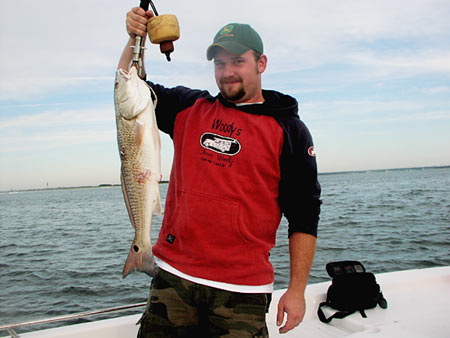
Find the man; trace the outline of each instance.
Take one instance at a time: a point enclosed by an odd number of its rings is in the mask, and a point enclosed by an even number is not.
[[[194,90],[179,86],[171,89],[148,82],[158,97],[156,112],[159,128],[170,135],[174,143],[174,157],[161,232],[153,250],[158,269],[152,283],[147,309],[141,320],[139,337],[184,337],[203,336],[268,337],[265,317],[273,287],[274,275],[268,252],[275,244],[275,235],[283,213],[289,222],[290,279],[288,289],[278,303],[277,325],[281,326],[287,313],[287,320],[280,329],[281,334],[298,326],[305,313],[304,293],[314,254],[320,208],[320,188],[312,139],[308,130],[298,117],[298,105],[294,98],[274,91],[262,90],[260,77],[266,68],[267,62],[260,36],[247,24],[228,24],[219,31],[207,51],[207,60],[214,60],[215,77],[220,93],[215,98],[206,91]],[[153,12],[134,7],[127,15],[127,31],[130,37],[119,64],[119,68],[128,69],[136,36],[146,36],[146,21],[153,16]]]

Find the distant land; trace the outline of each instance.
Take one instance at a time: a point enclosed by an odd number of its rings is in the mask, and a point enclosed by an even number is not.
[[[331,172],[319,173],[318,176],[325,175],[343,174],[358,173],[379,172],[399,171],[416,170],[437,169],[450,168],[450,165],[443,165],[441,166],[437,166],[417,167],[399,168],[379,169],[360,170],[350,171]]]
[[[80,186],[56,187],[40,188],[24,189],[20,189],[16,190],[12,189],[7,191],[0,191],[0,193],[21,192],[40,191],[55,190],[59,190],[80,189],[85,189],[98,188],[119,187],[122,185],[118,184],[98,184],[100,185]],[[168,183],[168,181],[160,181],[159,183],[161,184]]]
[[[420,167],[398,168],[381,169],[365,170],[345,171],[331,172],[319,173],[318,176],[326,175],[347,174],[360,173],[381,172],[398,171],[417,170],[440,169],[446,168],[450,168],[450,165],[445,165],[441,166],[432,166]],[[94,186],[81,186],[59,187],[38,188],[30,189],[25,189],[15,190],[13,189],[5,191],[0,191],[0,193],[20,192],[33,191],[57,190],[70,189],[79,189],[98,188],[119,187],[121,184],[114,184],[105,183]],[[164,184],[170,182],[165,180],[160,182],[160,184]]]

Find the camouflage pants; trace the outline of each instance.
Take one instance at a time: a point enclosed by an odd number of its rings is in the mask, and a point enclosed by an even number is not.
[[[140,327],[137,338],[164,337],[268,337],[268,333],[265,321],[265,315],[269,306],[271,294],[246,294],[226,291],[197,284],[175,276],[163,270],[159,269],[152,282],[147,308],[140,321]]]

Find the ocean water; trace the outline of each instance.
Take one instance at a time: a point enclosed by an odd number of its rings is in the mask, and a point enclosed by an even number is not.
[[[0,194],[0,325],[137,303],[146,302],[151,278],[141,273],[134,273],[122,280],[121,271],[134,235],[124,204],[120,187],[86,188],[33,191]],[[375,273],[438,266],[450,265],[450,168],[427,168],[421,169],[357,172],[320,175],[323,201],[316,254],[309,281],[311,283],[329,280],[325,268],[326,262],[341,260],[360,260],[368,270]],[[289,275],[289,258],[286,220],[282,220],[278,233],[276,246],[270,254],[275,270],[275,289],[287,287]],[[157,216],[153,221],[152,235],[153,241],[157,238],[162,218]],[[168,184],[160,184],[164,204]],[[32,327],[18,332],[55,325]],[[7,335],[4,330],[0,336]],[[128,312],[119,315],[132,314]]]

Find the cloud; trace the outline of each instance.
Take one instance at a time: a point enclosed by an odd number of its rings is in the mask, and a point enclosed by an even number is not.
[[[393,121],[443,121],[450,120],[450,110],[444,110],[440,111],[430,111],[418,112],[410,115],[400,116],[391,117],[392,122]]]
[[[409,76],[413,76],[425,73],[445,73],[450,74],[450,51],[431,51],[427,50],[418,52],[406,51],[403,53],[399,52],[391,53],[369,52],[353,54],[347,56],[349,63],[356,65],[360,65],[377,69],[382,70],[383,73],[390,72],[406,72]]]
[[[58,149],[63,152],[81,146],[79,152],[92,152],[91,147],[103,146],[113,150],[111,156],[115,159],[119,157],[116,148],[117,141],[114,108],[111,102],[111,105],[100,105],[88,108],[72,109],[46,109],[34,114],[22,114],[7,118],[0,119],[0,152],[1,156],[11,155],[18,152],[22,154],[41,152],[47,153],[47,150],[53,150]],[[163,174],[166,180],[169,176],[173,154],[172,143],[168,136],[161,132],[162,147]],[[35,108],[46,107],[42,105],[23,105]],[[11,108],[16,108],[22,105],[18,105]]]
[[[380,119],[384,120],[387,115],[396,115],[404,113],[408,113],[416,111],[420,111],[426,109],[426,104],[424,103],[398,100],[387,101],[365,100],[331,100],[327,101],[306,101],[301,106],[301,114],[305,114],[309,116],[310,119],[315,119],[323,121],[332,121],[333,124],[338,119],[356,119],[360,122],[370,117],[376,116]]]
[[[2,145],[2,151],[0,152],[6,153],[26,151],[45,151],[51,149],[68,147],[78,145],[105,143],[113,143],[115,140],[115,134],[114,130],[72,130],[70,131],[65,131],[49,133],[40,133],[25,135],[17,135],[3,136],[0,138],[0,142]]]
[[[434,87],[425,89],[424,92],[431,94],[443,94],[450,93],[450,86],[437,86],[439,87]]]
[[[2,8],[0,16],[0,28],[2,35],[0,42],[0,49],[8,53],[2,53],[0,68],[2,76],[0,83],[0,99],[24,100],[58,91],[65,87],[73,86],[74,78],[79,86],[85,82],[89,83],[95,79],[104,81],[106,76],[113,76],[117,58],[110,55],[119,55],[122,47],[126,40],[126,34],[117,23],[123,24],[125,11],[124,2],[115,3],[113,7],[109,1],[91,1],[81,0],[76,2],[43,0],[38,3],[28,0],[19,2],[13,1],[2,1]]]
[[[15,127],[28,128],[39,128],[52,126],[65,125],[71,126],[75,124],[88,124],[94,122],[102,122],[111,121],[114,115],[112,107],[99,107],[95,108],[74,110],[46,110],[37,114],[16,116],[11,118],[0,120],[0,128],[5,128],[5,133],[7,128]]]
[[[147,45],[145,62],[149,80],[169,86],[183,85],[217,92],[212,64],[206,61],[205,51],[220,26],[230,22],[249,22],[262,36],[269,62],[263,81],[264,88],[274,88],[300,97],[301,117],[305,119],[322,151],[321,163],[331,170],[349,170],[365,167],[395,166],[396,154],[382,163],[377,162],[383,154],[373,152],[363,158],[354,156],[352,161],[342,160],[342,150],[351,148],[357,156],[377,141],[375,134],[386,133],[382,139],[391,140],[396,137],[415,151],[419,141],[409,130],[414,127],[422,133],[429,132],[426,137],[428,149],[435,149],[448,144],[448,105],[450,58],[450,2],[446,0],[376,0],[316,1],[268,0],[190,1],[155,1],[160,13],[176,14],[181,25],[181,38],[177,41],[171,63],[166,62],[157,45]],[[94,180],[102,182],[107,171],[105,159],[119,161],[116,148],[113,99],[113,79],[118,60],[128,38],[125,28],[125,13],[139,3],[135,0],[110,1],[2,0],[0,4],[0,102],[0,147],[3,175],[10,182],[18,167],[28,168],[33,176],[53,176],[54,154],[63,160],[102,168]],[[172,150],[169,138],[163,136],[163,156],[170,163]],[[436,152],[436,157],[445,158],[449,154],[447,149]],[[64,173],[78,178],[80,170]],[[19,185],[24,177],[15,177]],[[435,130],[438,123],[443,132]],[[424,160],[415,156],[417,163]],[[41,161],[41,171],[36,170]],[[17,160],[16,155],[25,160]]]
[[[205,49],[220,26],[231,21],[250,22],[263,36],[270,63],[270,71],[282,73],[322,66],[327,64],[346,63],[393,70],[412,71],[448,71],[448,51],[450,2],[435,0],[405,1],[373,1],[365,0],[338,2],[331,2],[327,0],[309,1],[280,0],[276,2],[266,0],[228,1],[222,10],[222,4],[214,2],[173,0],[169,3],[161,2],[156,4],[160,13],[175,13],[180,21],[181,37],[175,44],[174,59],[183,67],[182,72],[171,64],[166,64],[156,46],[148,46],[151,59],[149,70],[153,65],[164,71],[166,80],[176,79],[184,72],[190,81],[198,75],[201,79],[211,77],[210,68],[206,68]],[[6,0],[1,2],[0,27],[2,34],[0,49],[4,51],[0,65],[2,76],[0,83],[0,100],[24,100],[52,94],[63,89],[78,86],[91,86],[94,81],[107,88],[127,38],[125,30],[125,14],[137,2],[130,0],[115,2],[100,0],[61,1],[45,0],[37,2],[29,0],[19,1]],[[395,55],[385,55],[383,46],[376,42],[385,39],[401,46],[401,41],[419,39],[427,41]],[[360,43],[369,44],[368,51],[361,51]],[[207,82],[208,89],[213,87],[214,83]],[[421,55],[419,57],[409,56],[408,53]],[[189,71],[194,67],[197,73]],[[197,87],[203,87],[199,80]]]
[[[73,110],[46,110],[36,114],[27,114],[6,118],[0,120],[0,136],[1,152],[29,151],[49,149],[91,143],[115,142],[115,136],[114,113],[111,107],[105,106],[87,109]]]

